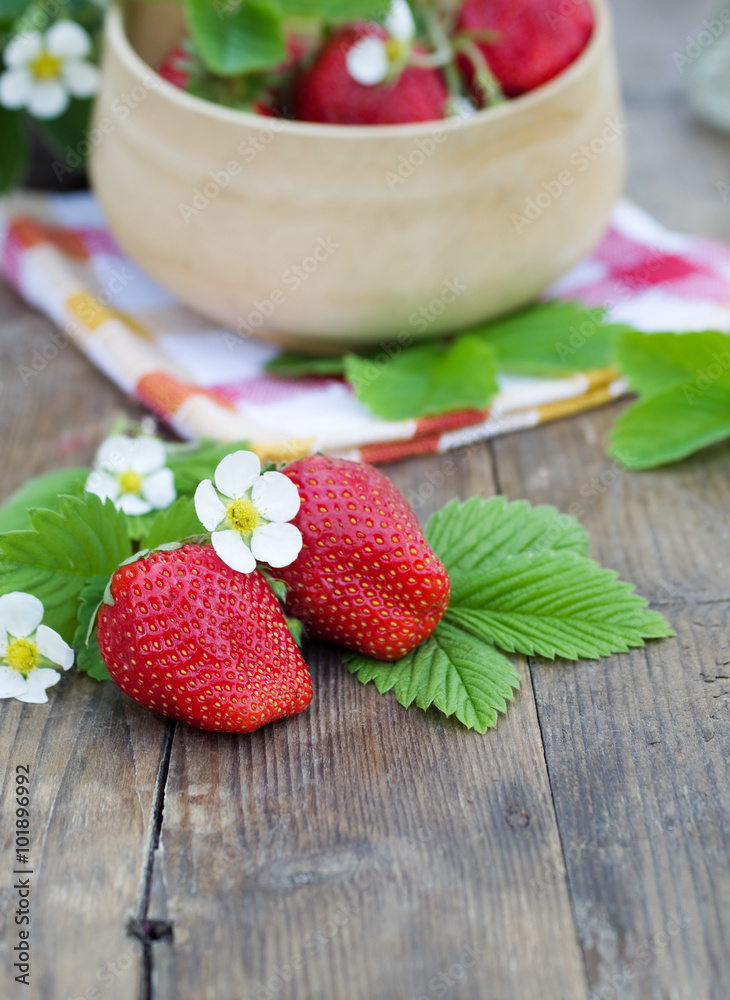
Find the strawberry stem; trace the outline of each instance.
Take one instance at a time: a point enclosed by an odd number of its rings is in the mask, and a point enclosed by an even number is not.
[[[484,105],[489,108],[505,103],[506,99],[499,82],[492,72],[484,55],[478,46],[471,38],[462,35],[457,37],[454,42],[456,51],[461,52],[471,64],[474,70],[476,82],[484,97]]]
[[[411,64],[429,68],[444,67],[453,62],[454,51],[450,41],[435,11],[429,7],[423,7],[422,12],[429,39],[435,51],[426,54],[413,52],[411,56]]]

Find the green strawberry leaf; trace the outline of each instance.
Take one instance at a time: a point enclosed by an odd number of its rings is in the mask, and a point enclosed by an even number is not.
[[[28,509],[41,507],[53,509],[58,509],[61,495],[82,496],[84,492],[84,486],[90,470],[86,468],[71,468],[56,471],[29,479],[4,502],[0,509],[0,533],[32,527]]]
[[[486,499],[474,497],[463,503],[456,499],[431,516],[425,530],[426,539],[446,567],[452,584],[451,604],[458,602],[460,590],[468,589],[475,575],[487,563],[502,563],[506,558],[523,553],[557,553],[568,551],[583,556],[588,556],[590,540],[586,531],[577,520],[549,506],[532,507],[524,500],[509,503],[502,495]]]
[[[586,308],[576,301],[550,301],[468,331],[470,335],[480,337],[496,351],[499,372],[530,376],[557,377],[612,365],[614,358],[614,344],[617,336],[628,328],[623,326],[604,323],[606,309]]]
[[[709,445],[730,437],[730,336],[714,331],[680,334],[647,334],[630,330],[617,341],[617,359],[619,368],[633,390],[643,397],[619,417],[612,430],[609,453],[629,468],[645,469],[679,460]]]
[[[616,345],[616,359],[620,372],[628,381],[631,390],[648,397],[678,386],[687,386],[687,403],[693,399],[693,392],[700,393],[714,383],[730,388],[730,336],[714,331],[678,334],[674,333],[645,333],[629,329],[618,339]],[[704,369],[713,369],[709,375]]]
[[[208,70],[223,77],[232,77],[276,66],[286,58],[286,47],[281,16],[272,5],[260,0],[241,0],[237,3],[217,2],[210,0],[183,0],[187,24],[201,59]]]
[[[271,0],[275,5],[285,16],[304,17],[312,17],[325,20],[333,23],[360,19],[380,21],[384,19],[390,8],[390,3],[384,0],[380,4],[375,0]]]
[[[99,649],[96,625],[96,617],[99,607],[103,603],[105,591],[109,581],[109,575],[94,576],[86,581],[79,594],[78,626],[74,638],[74,645],[77,650],[76,664],[80,671],[88,674],[94,679],[100,681],[111,679]]]
[[[439,341],[416,345],[401,351],[383,365],[351,353],[344,358],[346,377],[357,397],[378,416],[387,420],[400,420],[464,409],[484,410],[497,391],[495,354],[479,337],[462,336],[449,343]]]
[[[227,455],[242,450],[249,450],[248,442],[241,441],[228,444],[217,444],[211,439],[202,439],[198,444],[168,445],[167,465],[173,472],[176,490],[179,496],[193,496],[200,482],[205,479],[213,479],[217,465]]]
[[[640,400],[618,417],[611,431],[609,453],[631,469],[647,469],[677,461],[705,447],[730,437],[730,391],[722,385],[714,385],[707,389],[692,404],[687,403],[684,386],[678,386],[661,393]]]
[[[399,419],[465,408],[483,409],[496,391],[494,371],[528,376],[560,377],[613,364],[616,338],[630,328],[625,325],[605,323],[606,309],[585,307],[578,301],[550,301],[498,320],[478,325],[453,338],[444,338],[403,348],[384,365],[382,347],[371,351],[325,358],[285,351],[265,365],[268,372],[279,377],[338,376],[345,374],[359,398],[384,419]],[[441,372],[444,361],[453,366],[453,370]],[[475,339],[482,342],[481,349],[475,345]],[[491,348],[492,353],[484,353],[484,347]]]
[[[521,681],[514,666],[492,646],[465,632],[448,621],[442,620],[433,634],[413,651],[394,663],[385,663],[354,652],[346,653],[345,660],[348,669],[364,683],[374,681],[381,694],[393,690],[399,702],[407,708],[414,703],[423,709],[433,706],[448,716],[453,715],[466,726],[481,733],[496,725],[499,712],[504,713]]]
[[[647,601],[633,592],[633,586],[617,579],[617,574],[572,551],[537,553],[528,552],[487,563],[483,569],[476,569],[470,582],[464,585],[447,611],[447,619],[507,651],[570,659],[587,658],[594,659],[644,644],[645,639],[663,638],[674,634],[661,614],[647,609]]]
[[[155,549],[166,543],[181,541],[195,535],[204,534],[204,529],[196,513],[193,500],[188,497],[181,496],[168,508],[158,513],[153,521],[145,538],[145,546],[150,549]]]
[[[58,510],[36,509],[29,511],[32,529],[7,532],[0,535],[0,593],[22,591],[34,594],[44,603],[44,622],[60,633],[67,643],[73,642],[77,626],[77,609],[79,596],[89,577],[111,575],[118,565],[131,554],[131,544],[128,537],[126,519],[109,500],[105,504],[95,495],[86,493],[83,498],[61,497]]]

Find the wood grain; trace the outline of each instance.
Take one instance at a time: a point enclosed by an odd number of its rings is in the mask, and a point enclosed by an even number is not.
[[[525,680],[518,701],[496,731],[479,738],[431,713],[408,711],[347,675],[333,649],[314,648],[308,653],[318,693],[309,712],[248,737],[215,737],[178,726],[166,782],[166,724],[131,704],[111,686],[66,676],[43,707],[0,702],[0,766],[3,770],[0,901],[1,996],[49,1000],[262,1000],[372,1000],[480,1000],[574,1000],[725,1000],[730,993],[729,862],[730,626],[730,449],[723,445],[668,470],[630,475],[605,458],[606,433],[615,408],[449,455],[415,460],[387,469],[423,517],[455,495],[505,493],[573,510],[591,531],[594,555],[632,581],[670,616],[680,638],[594,664],[519,663]],[[691,121],[673,57],[716,11],[715,0],[613,0],[632,150],[629,194],[670,226],[730,240],[730,209],[717,194],[717,181],[728,182],[730,140]],[[88,461],[118,411],[140,412],[71,348],[52,356],[51,326],[0,285],[0,500],[33,473]],[[28,762],[34,782],[33,987],[12,983],[11,778],[15,764]],[[126,930],[128,916],[143,917],[152,978]],[[167,783],[162,841],[155,850],[156,786]],[[147,863],[153,866],[148,902]]]
[[[726,634],[730,620],[730,535],[725,514],[729,501],[730,446],[721,446],[671,468],[638,474],[616,469],[601,456],[607,428],[619,409],[614,407],[599,414],[494,442],[499,481],[507,496],[526,496],[536,503],[549,499],[565,511],[580,502],[580,517],[592,535],[594,555],[634,582],[668,615],[680,637],[598,663],[572,665],[535,660],[531,672],[572,899],[592,995],[601,1000],[651,1000],[699,997],[715,1000],[730,996],[730,800],[728,796],[730,733],[730,651]]]
[[[217,738],[178,726],[173,748],[154,892],[166,908],[159,914],[175,925],[174,956],[167,955],[156,981],[155,997],[210,1000],[219,996],[367,1000],[443,996],[473,1000],[537,995],[542,989],[564,998],[586,997],[564,877],[544,882],[561,857],[529,680],[509,714],[489,736],[481,737],[434,713],[410,712],[350,677],[335,650],[320,646],[310,652],[316,699],[305,714],[246,737]],[[406,491],[444,479],[439,491],[451,496],[458,487],[489,492],[488,450],[482,445],[468,462],[462,453],[436,464],[429,459],[388,470]],[[438,502],[438,488],[421,513]]]
[[[138,915],[144,903],[145,866],[150,847],[155,787],[167,731],[165,722],[126,700],[112,684],[101,685],[73,673],[49,691],[49,704],[23,706],[14,701],[0,701],[0,769],[2,773],[0,856],[0,960],[3,997],[36,1000],[131,1000],[139,994],[140,947],[125,934],[128,916]],[[5,287],[0,285],[0,354],[3,461],[0,465],[0,500],[35,472],[88,462],[99,439],[105,435],[118,408],[131,409],[74,348],[62,350],[43,367],[36,360],[51,341],[49,323],[29,310]],[[32,829],[30,855],[32,862],[31,988],[14,982],[13,948],[19,941],[14,923],[18,892],[13,890],[15,765],[30,765]],[[37,373],[24,378],[19,366]]]

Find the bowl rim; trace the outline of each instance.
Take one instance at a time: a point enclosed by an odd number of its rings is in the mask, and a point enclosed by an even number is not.
[[[329,139],[361,140],[391,138],[414,138],[425,137],[439,130],[471,129],[534,109],[550,101],[579,80],[609,43],[612,36],[612,17],[607,0],[588,0],[595,12],[595,26],[589,42],[578,58],[556,77],[532,91],[509,100],[498,107],[483,109],[466,118],[452,117],[425,122],[384,125],[344,125],[310,122],[264,116],[251,112],[229,108],[190,94],[165,80],[134,49],[126,34],[122,5],[112,5],[107,12],[104,33],[107,48],[114,51],[129,73],[143,83],[152,73],[156,80],[154,91],[183,110],[231,125],[258,129],[273,129],[280,135]]]

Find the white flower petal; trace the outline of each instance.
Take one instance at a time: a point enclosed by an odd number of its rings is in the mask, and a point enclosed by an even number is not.
[[[33,89],[33,78],[31,72],[24,68],[8,69],[0,77],[0,105],[8,109],[14,110],[26,106],[30,99]]]
[[[36,632],[35,641],[40,653],[50,661],[59,665],[65,670],[69,669],[74,663],[74,652],[58,633],[41,623]]]
[[[203,480],[197,487],[194,498],[194,504],[197,516],[208,531],[213,531],[224,520],[226,513],[226,507],[220,499],[211,481]]]
[[[13,37],[4,49],[3,58],[5,65],[9,68],[13,69],[26,66],[41,55],[43,51],[43,36],[38,32],[28,32]]]
[[[0,623],[0,661],[4,657],[7,651],[8,643],[8,637],[6,629]]]
[[[134,516],[142,515],[148,513],[153,509],[151,504],[136,494],[128,493],[121,495],[116,502],[117,508],[127,515]]]
[[[409,41],[415,36],[415,25],[412,12],[410,7],[406,0],[393,0],[393,3],[385,21],[385,28],[392,37],[400,41]]]
[[[158,438],[134,438],[131,443],[132,447],[128,453],[129,468],[141,475],[147,475],[164,467],[166,463],[166,453],[164,445]]]
[[[385,80],[389,67],[389,62],[385,44],[380,38],[372,37],[365,37],[357,42],[348,51],[346,57],[346,64],[349,75],[357,82],[366,86],[372,86],[380,83]]]
[[[65,111],[69,103],[68,93],[64,85],[57,80],[35,81],[27,105],[28,111],[32,116],[41,120],[48,120],[57,118]]]
[[[251,546],[253,554],[257,560],[266,562],[273,567],[284,567],[294,562],[302,548],[303,540],[300,530],[290,523],[276,523],[272,522],[256,528],[252,535]]]
[[[98,68],[90,63],[72,60],[62,66],[62,77],[72,95],[79,98],[88,98],[94,96],[99,89],[100,75]]]
[[[24,692],[16,696],[22,702],[36,704],[48,702],[48,697],[46,693],[46,689],[56,684],[61,676],[57,671],[49,668],[39,668],[32,671],[28,676],[25,682],[25,688]]]
[[[255,506],[261,515],[269,521],[280,522],[290,521],[295,516],[299,509],[301,501],[297,487],[286,475],[275,471],[271,471],[258,478],[252,488],[251,496]]]
[[[85,30],[75,22],[67,20],[56,22],[48,31],[45,36],[45,47],[50,54],[58,58],[67,59],[80,59],[86,56],[91,50],[91,39]]]
[[[44,611],[42,602],[36,597],[30,594],[21,592],[13,592],[0,596],[0,624],[13,638],[20,638],[32,635],[38,627],[42,620]]]
[[[228,497],[241,496],[250,488],[259,476],[261,471],[261,465],[258,457],[255,453],[248,451],[238,451],[223,458],[215,470],[215,483],[218,491]]]
[[[26,691],[26,680],[15,670],[6,666],[0,666],[0,699],[9,698],[17,698]]]
[[[141,489],[143,497],[156,509],[163,509],[169,507],[175,500],[177,496],[174,481],[174,476],[172,470],[168,468],[163,468],[144,478]]]
[[[103,500],[110,499],[114,501],[117,499],[121,491],[118,479],[103,470],[96,469],[88,476],[85,486],[85,490],[98,496]]]
[[[251,551],[237,531],[230,530],[219,532],[214,532],[211,537],[212,544],[220,559],[231,568],[242,573],[250,573],[256,568],[256,561]]]
[[[95,464],[100,467],[112,473],[119,473],[131,467],[131,456],[135,449],[135,442],[129,437],[122,435],[112,435],[102,442],[96,454]]]

